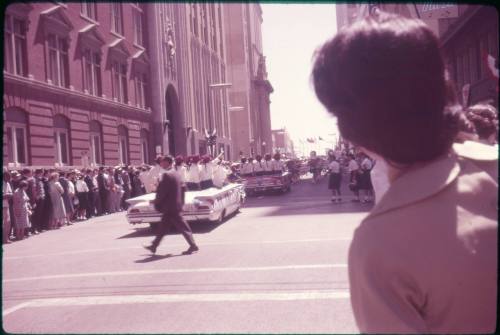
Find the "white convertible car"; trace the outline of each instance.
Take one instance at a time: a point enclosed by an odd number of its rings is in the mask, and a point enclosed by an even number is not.
[[[245,193],[243,184],[231,183],[220,189],[216,188],[211,188],[200,191],[188,191],[185,195],[185,202],[182,215],[186,221],[202,221],[221,222],[229,215],[239,210],[245,199]],[[162,214],[155,210],[153,203],[155,197],[155,193],[150,193],[144,195],[126,200],[129,205],[127,212],[127,220],[132,224],[149,223],[152,227],[157,223],[161,221]]]

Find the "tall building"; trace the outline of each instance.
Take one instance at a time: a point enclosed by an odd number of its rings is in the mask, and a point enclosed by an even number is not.
[[[227,54],[227,60],[229,76],[229,81],[233,84],[229,91],[231,130],[231,135],[233,142],[233,147],[232,156],[237,158],[240,154],[249,155],[261,154],[272,150],[272,142],[270,112],[270,101],[269,96],[273,90],[272,86],[267,78],[266,64],[262,46],[262,34],[261,29],[262,21],[262,7],[257,3],[225,4],[225,12],[227,19],[226,39],[228,47]]]
[[[149,36],[151,51],[153,89],[152,94],[153,118],[153,126],[156,132],[155,143],[156,150],[174,155],[179,154],[206,154],[208,149],[206,134],[216,134],[217,139],[213,154],[217,154],[223,150],[228,158],[231,148],[231,138],[229,130],[229,121],[226,73],[223,5],[219,3],[152,3],[147,5],[150,18],[148,24],[152,32]]]
[[[5,165],[16,166],[24,165],[39,166],[81,166],[87,163],[113,165],[120,163],[137,164],[150,161],[152,156],[151,143],[150,72],[148,57],[149,49],[146,37],[148,32],[144,24],[148,19],[144,5],[137,3],[14,3],[7,7],[4,20],[4,73],[3,118],[4,122],[3,155]]]
[[[4,162],[13,166],[65,166],[133,164],[151,163],[156,154],[203,154],[208,152],[207,134],[217,138],[212,153],[217,155],[223,149],[228,160],[231,156],[232,147],[228,103],[228,90],[225,30],[226,23],[224,5],[218,3],[71,3],[48,2],[31,4],[25,3],[12,4],[7,8],[4,24]]]
[[[498,12],[494,6],[458,4],[416,4],[412,3],[402,4],[394,4],[384,3],[376,4],[365,3],[361,4],[336,4],[338,29],[369,13],[376,8],[408,17],[419,18],[427,23],[441,41],[449,75],[453,81],[461,104],[467,106],[481,102],[488,102],[498,108],[498,77],[494,76],[488,67],[487,58],[489,54],[491,61],[498,63]],[[498,73],[498,64],[495,69]]]

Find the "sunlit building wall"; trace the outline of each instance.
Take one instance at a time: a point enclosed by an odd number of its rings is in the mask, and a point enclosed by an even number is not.
[[[227,20],[226,39],[228,47],[227,54],[229,80],[232,84],[229,95],[230,102],[231,136],[233,140],[233,157],[237,157],[241,154],[246,156],[265,153],[272,149],[272,144],[269,96],[273,89],[267,78],[265,58],[262,47],[262,34],[261,29],[262,21],[262,9],[258,3],[232,3],[225,6]]]

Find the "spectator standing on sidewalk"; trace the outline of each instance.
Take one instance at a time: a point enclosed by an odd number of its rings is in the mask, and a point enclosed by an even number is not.
[[[5,168],[3,172],[2,193],[2,204],[3,210],[2,231],[3,243],[6,244],[10,243],[11,221],[11,217],[9,207],[9,202],[12,198],[13,194],[12,188],[10,184],[10,176],[8,171]]]
[[[105,169],[104,167],[100,167],[98,171],[98,174],[96,178],[99,191],[99,200],[98,204],[100,205],[100,211],[98,211],[98,215],[103,215],[108,213],[109,211],[108,205],[109,199],[109,194],[110,192],[107,180],[108,178],[107,174],[105,173]]]
[[[35,202],[33,207],[32,226],[32,230],[40,232],[44,230],[43,225],[44,216],[47,215],[44,204],[46,196],[43,180],[42,181],[43,175],[43,169],[36,169],[34,179],[34,198]]]
[[[58,172],[54,172],[50,175],[49,184],[49,194],[51,202],[51,206],[52,210],[50,214],[51,220],[49,225],[49,229],[59,229],[63,225],[66,218],[67,217],[64,202],[62,195],[64,194],[64,189],[58,180],[60,180]]]
[[[13,208],[15,219],[15,234],[17,239],[20,240],[24,239],[25,231],[31,227],[30,219],[29,218],[31,214],[31,208],[29,198],[26,192],[28,189],[28,182],[25,180],[21,180],[19,184],[13,195]]]
[[[62,185],[63,190],[62,197],[64,205],[66,216],[65,220],[64,220],[67,225],[69,225],[74,211],[72,200],[70,194],[69,185],[69,181],[66,177],[66,172],[60,170],[59,175],[59,183],[61,187]]]
[[[89,208],[89,189],[84,179],[83,175],[79,174],[77,177],[75,186],[76,192],[79,202],[79,204],[77,216],[77,220],[85,220],[87,217],[86,213]]]
[[[450,107],[446,86],[445,67],[438,38],[423,21],[375,11],[372,16],[360,20],[345,28],[323,45],[316,55],[313,68],[313,80],[316,94],[327,110],[336,116],[342,137],[355,144],[370,157],[387,162],[390,186],[385,195],[356,229],[349,251],[348,266],[351,302],[356,322],[361,333],[493,333],[497,325],[498,183],[498,154],[476,158],[454,151],[452,144],[458,132],[458,116],[456,110]]]
[[[43,203],[43,213],[41,222],[41,226],[42,230],[49,230],[51,225],[52,202],[51,202],[49,182],[50,175],[48,170],[43,170],[42,176],[41,180],[42,180],[45,197]]]

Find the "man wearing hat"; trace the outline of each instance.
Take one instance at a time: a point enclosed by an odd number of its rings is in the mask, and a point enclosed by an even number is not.
[[[43,217],[49,213],[45,213],[45,208],[44,203],[46,195],[45,193],[44,186],[42,178],[43,178],[43,169],[35,169],[35,175],[33,180],[34,182],[34,209],[32,217],[32,231],[35,232],[37,231],[40,232],[43,230]]]

